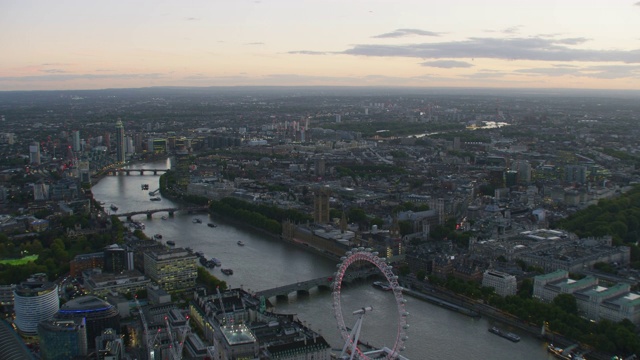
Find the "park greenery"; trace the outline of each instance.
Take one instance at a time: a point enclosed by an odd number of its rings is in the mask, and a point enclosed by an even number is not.
[[[211,201],[210,210],[217,215],[233,220],[242,222],[259,229],[264,230],[274,235],[280,235],[282,232],[282,223],[286,221],[290,221],[294,223],[303,223],[313,220],[310,216],[293,209],[282,209],[274,206],[250,203],[239,199],[229,197],[218,200]]]
[[[640,234],[640,187],[636,187],[614,199],[602,199],[596,205],[592,205],[567,217],[555,223],[554,227],[561,228],[574,233],[581,238],[611,236],[614,245],[620,245],[629,246],[631,250],[631,266],[636,269],[640,269],[640,249],[637,244]]]

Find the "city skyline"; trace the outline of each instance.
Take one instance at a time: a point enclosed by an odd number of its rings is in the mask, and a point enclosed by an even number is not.
[[[436,4],[422,1],[277,1],[255,0],[227,2],[222,1],[162,2],[149,1],[88,3],[73,0],[62,2],[28,1],[7,1],[2,4],[0,42],[4,50],[0,62],[0,91],[92,89],[161,86],[363,86],[446,87],[640,89],[640,37],[628,26],[640,21],[640,0],[486,1],[454,0]]]

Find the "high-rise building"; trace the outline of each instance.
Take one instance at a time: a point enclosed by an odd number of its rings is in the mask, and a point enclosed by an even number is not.
[[[77,130],[72,132],[72,141],[73,151],[75,152],[79,152],[82,150],[81,145],[80,132]]]
[[[87,344],[90,348],[94,347],[96,337],[100,335],[102,331],[108,328],[116,329],[120,329],[120,315],[118,309],[105,301],[94,296],[89,295],[75,298],[62,305],[59,311],[55,314],[54,318],[58,320],[77,320],[84,319],[86,327]]]
[[[29,146],[29,153],[30,163],[33,164],[39,164],[41,163],[40,150],[40,146],[38,142],[32,142]]]
[[[129,270],[133,268],[132,259],[132,252],[131,255],[131,267],[129,267],[129,253],[123,248],[116,244],[114,244],[107,247],[104,252],[104,271],[112,273],[120,273],[126,270]]]
[[[330,215],[329,200],[330,190],[326,188],[319,188],[314,195],[314,211],[313,215],[315,223],[320,224],[326,224],[331,220],[329,219]]]
[[[144,263],[144,274],[167,291],[172,291],[182,289],[194,288],[197,275],[197,257],[183,248],[169,249],[164,249],[150,250],[145,252]]]
[[[14,297],[15,323],[20,333],[29,336],[33,336],[37,334],[37,327],[39,322],[52,319],[54,315],[59,309],[58,286],[46,280],[46,274],[35,274],[26,281],[18,285],[14,291]]]
[[[107,151],[111,151],[111,134],[108,132],[106,132],[103,137],[103,142],[107,149]]]
[[[565,168],[565,182],[572,182],[580,184],[585,184],[587,181],[587,167],[582,165],[567,165]]]
[[[121,163],[125,162],[126,158],[126,148],[124,128],[123,124],[120,118],[116,121],[116,162]]]
[[[40,350],[43,359],[52,360],[65,360],[74,358],[78,356],[86,356],[88,347],[85,320],[84,318],[69,320],[47,320],[43,321],[38,324],[38,333],[40,340]]]

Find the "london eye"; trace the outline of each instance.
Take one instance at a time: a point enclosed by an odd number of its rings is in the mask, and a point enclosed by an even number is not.
[[[351,330],[346,326],[342,311],[341,296],[342,281],[349,267],[356,262],[367,262],[379,269],[382,274],[386,279],[395,299],[398,313],[398,322],[396,325],[396,334],[394,343],[392,348],[387,351],[386,359],[396,359],[400,357],[399,352],[404,351],[404,342],[408,339],[406,332],[409,326],[407,322],[408,313],[405,309],[405,305],[406,301],[402,294],[402,288],[397,281],[398,277],[392,272],[392,266],[388,265],[385,258],[378,257],[378,253],[371,250],[360,247],[348,251],[337,266],[337,271],[334,278],[332,296],[334,313],[341,336],[345,343],[345,347],[343,353],[348,347],[351,354],[350,359],[370,360],[371,358],[357,346],[362,316],[373,308],[367,307],[352,313],[360,316],[355,327]]]

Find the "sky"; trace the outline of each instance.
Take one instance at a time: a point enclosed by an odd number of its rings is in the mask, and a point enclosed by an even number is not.
[[[354,86],[616,89],[640,89],[640,0],[324,0],[206,0],[163,1],[119,0],[98,1],[76,0],[0,0],[0,90],[59,90],[175,86]]]

